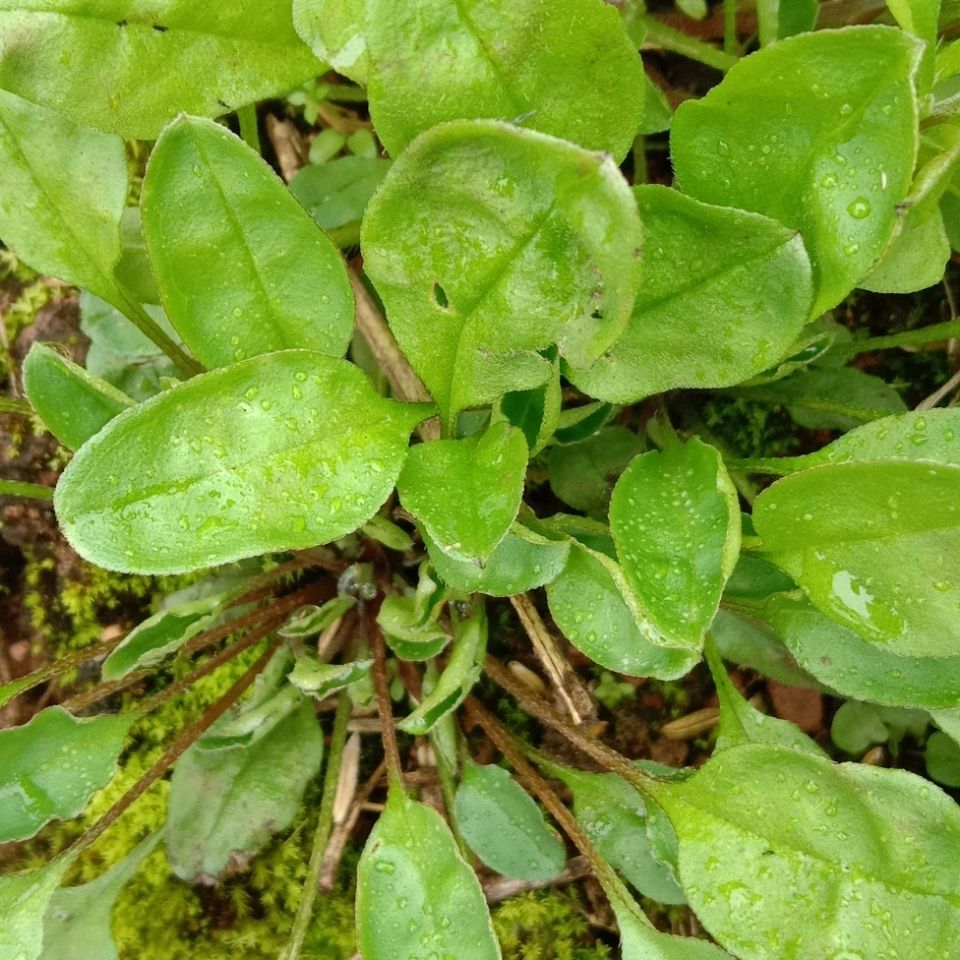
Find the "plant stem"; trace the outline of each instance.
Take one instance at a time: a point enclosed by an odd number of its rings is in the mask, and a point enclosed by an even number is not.
[[[140,331],[167,355],[170,359],[188,378],[204,372],[204,367],[175,343],[149,315],[138,301],[117,285],[118,303],[114,304]]]
[[[40,484],[6,480],[0,480],[0,496],[14,496],[45,500],[52,500],[54,491],[52,487]]]
[[[403,778],[402,767],[393,719],[386,665],[386,649],[383,635],[374,617],[368,614],[371,651],[374,661],[371,673],[377,701],[377,708],[385,757],[390,781],[403,788]]]
[[[723,0],[724,34],[724,52],[730,55],[738,56],[738,51],[737,25],[736,21],[737,13],[737,0]]]
[[[646,15],[639,18],[646,29],[646,43],[674,52],[723,72],[728,71],[738,62],[738,58],[666,25],[652,16]]]
[[[262,153],[255,102],[237,108],[236,113],[239,123],[240,135],[246,144],[259,154]]]
[[[839,344],[832,348],[832,352],[836,355],[844,356],[908,346],[915,346],[960,337],[960,320],[952,320],[943,323],[931,325],[890,335],[881,336]]]
[[[321,801],[305,882],[290,938],[281,960],[298,960],[309,925],[318,891],[320,875],[327,843],[332,829],[333,810],[347,735],[347,728],[352,710],[352,703],[346,689],[339,694],[329,748]]]
[[[455,797],[456,791],[455,774],[442,750],[434,744],[433,753],[436,760],[436,767],[447,815],[448,824],[461,853],[467,861],[471,863],[472,853],[460,831],[455,808]]]
[[[138,799],[167,772],[186,750],[230,708],[250,686],[265,667],[280,642],[276,640],[247,671],[195,723],[183,730],[180,734],[148,771],[85,833],[74,842],[67,852],[71,854],[77,854],[87,849]]]

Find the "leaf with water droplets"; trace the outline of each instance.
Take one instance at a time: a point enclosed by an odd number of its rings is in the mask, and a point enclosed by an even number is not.
[[[39,711],[27,724],[0,731],[0,842],[23,840],[33,836],[47,823],[55,819],[69,819],[78,815],[96,791],[106,785],[114,774],[117,759],[132,721],[128,716],[102,716],[78,719],[58,705]]]
[[[409,432],[432,411],[429,406],[404,404],[378,396],[362,372],[351,363],[300,350],[269,354],[198,376],[117,417],[79,451],[61,477],[54,500],[62,530],[81,555],[108,569],[147,573],[183,572],[271,551],[311,547],[346,535],[374,515],[392,490],[406,455]]]
[[[43,951],[44,918],[56,889],[73,859],[68,853],[43,867],[22,874],[0,877],[0,917],[4,918],[0,926],[0,955],[11,960],[39,960]]]
[[[461,560],[484,562],[503,539],[516,518],[521,501],[529,450],[523,432],[502,421],[493,424],[482,434],[455,440],[438,440],[417,445],[411,449],[398,480],[397,488],[402,505],[425,527],[434,543],[448,556]]]
[[[386,807],[369,836],[358,866],[356,908],[359,951],[365,960],[422,960],[432,954],[438,957],[454,957],[458,960],[500,960],[501,954],[493,932],[489,912],[476,874],[464,860],[449,829],[436,811],[409,798],[396,782],[390,788]]]
[[[55,891],[44,919],[42,960],[118,960],[118,954],[111,931],[111,916],[114,905],[121,892],[162,837],[162,833],[158,831],[139,844],[125,857],[93,881],[77,886],[61,888]]]
[[[311,48],[317,57],[340,73],[363,85],[367,84],[369,67],[365,33],[365,0],[293,0],[293,22],[298,34]]]
[[[652,783],[649,788],[668,814],[678,834],[681,884],[698,918],[719,943],[744,960],[895,960],[909,944],[909,955],[927,960],[951,960],[960,934],[960,888],[955,867],[960,851],[960,809],[952,799],[923,779],[907,772],[857,764],[836,765],[808,754],[766,744],[750,744],[719,752],[685,783]]]
[[[626,579],[663,645],[699,650],[706,630],[717,610],[723,587],[735,565],[740,545],[740,513],[737,495],[716,449],[694,438],[685,444],[674,442],[661,452],[648,452],[637,457],[622,475],[613,493],[610,510],[611,529]]]
[[[182,111],[214,117],[273,94],[281,94],[324,69],[294,32],[290,4],[251,4],[242,0],[218,0],[217,5],[129,0],[0,0],[0,85],[32,101],[49,106],[86,125],[138,139],[154,139],[166,123]]]
[[[628,327],[622,337],[587,371],[570,373],[574,383],[588,395],[616,402],[632,401],[680,387],[723,387],[735,385],[767,369],[786,354],[807,320],[813,296],[810,262],[799,234],[766,217],[724,207],[710,206],[663,186],[641,186],[634,190],[645,231],[644,278]]]
[[[311,349],[332,356],[343,356],[353,332],[354,300],[345,265],[337,248],[308,215],[266,163],[242,141],[214,121],[181,116],[164,130],[153,152],[143,186],[142,205],[144,234],[167,316],[197,358],[208,367],[220,367],[248,357],[289,348]]]
[[[801,34],[770,46],[741,60],[703,99],[686,101],[677,111],[672,128],[671,153],[680,189],[699,200],[754,211],[800,231],[810,256],[817,294],[810,315],[817,316],[838,303],[868,272],[887,245],[896,224],[897,207],[909,190],[918,147],[918,116],[914,82],[923,46],[901,31],[878,25]]]
[[[767,555],[793,577],[818,609],[871,643],[900,656],[954,657],[960,654],[960,628],[957,617],[960,587],[955,559],[960,551],[960,467],[925,462],[880,460],[822,465],[790,475],[765,490],[754,503],[753,520]]]
[[[45,344],[34,343],[23,363],[22,373],[24,390],[32,406],[47,427],[61,443],[73,450],[77,449],[114,417],[134,405],[132,400],[107,382],[96,377]]]
[[[635,138],[643,115],[645,75],[634,45],[628,38],[620,13],[593,0],[553,0],[548,5],[536,0],[419,0],[415,3],[398,3],[393,0],[368,0],[365,33],[370,62],[369,81],[370,110],[377,132],[391,155],[399,152],[421,132],[445,121],[478,118],[521,120],[528,127],[622,159]]]
[[[479,765],[469,761],[465,764],[455,798],[457,824],[464,839],[485,865],[503,875],[529,881],[545,881],[561,872],[566,862],[566,851],[563,844],[548,826],[541,811],[530,797],[503,768],[493,765]]]
[[[387,318],[403,352],[431,392],[452,429],[459,410],[495,400],[504,393],[536,387],[551,377],[552,364],[539,352],[553,345],[577,368],[587,367],[612,345],[627,323],[639,280],[640,219],[627,183],[609,158],[535,132],[492,121],[461,121],[442,125],[420,136],[395,162],[364,217],[362,243],[366,270],[386,306]]]
[[[684,676],[700,659],[699,651],[666,647],[659,644],[658,634],[633,597],[620,567],[610,556],[573,541],[563,572],[546,586],[550,611],[557,625],[570,642],[593,661],[610,670],[629,675],[671,680]]]
[[[276,832],[289,828],[297,813],[305,788],[319,770],[324,740],[311,701],[304,701],[260,737],[253,737],[249,743],[209,749],[202,740],[191,747],[178,762],[171,781],[166,833],[167,854],[174,873],[186,881],[212,883],[225,872],[242,869]],[[211,730],[214,740],[220,727],[216,725]]]
[[[370,659],[338,664],[327,664],[305,653],[297,657],[295,665],[288,678],[290,683],[303,693],[320,700],[333,693],[345,688],[367,676],[373,663]]]
[[[621,960],[731,960],[730,955],[716,946],[698,938],[670,935],[657,930],[646,918],[634,902],[614,895],[611,902],[621,935]]]

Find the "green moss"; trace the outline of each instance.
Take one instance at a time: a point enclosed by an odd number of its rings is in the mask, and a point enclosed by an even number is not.
[[[596,942],[575,892],[571,889],[566,891],[541,891],[522,894],[503,903],[493,910],[494,927],[503,949],[504,957],[513,960],[609,960],[613,955],[605,944]]]

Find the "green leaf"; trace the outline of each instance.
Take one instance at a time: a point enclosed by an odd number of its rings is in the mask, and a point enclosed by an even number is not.
[[[539,587],[555,579],[564,568],[570,547],[568,540],[552,538],[539,533],[520,523],[514,524],[483,566],[449,557],[425,533],[424,541],[437,574],[449,587],[468,593],[478,592],[494,596],[507,597]]]
[[[867,641],[825,616],[808,603],[785,597],[774,597],[757,615],[773,626],[799,665],[828,687],[844,696],[886,705],[933,709],[944,709],[960,705],[960,657],[936,658],[901,656]]]
[[[122,302],[112,274],[121,253],[120,225],[127,189],[127,169],[123,141],[117,137],[82,128],[51,110],[25,100],[5,90],[0,90],[0,207],[0,232],[5,244],[34,269],[91,291],[115,304]],[[15,35],[8,25],[10,0],[0,0],[0,86],[9,86],[3,80],[15,58],[4,54],[4,48]],[[56,103],[62,105],[64,93],[60,90]]]
[[[901,228],[879,262],[859,284],[861,288],[880,293],[910,293],[934,286],[942,280],[951,249],[942,214],[938,206],[934,205],[930,209],[911,208],[905,213]]]
[[[960,548],[960,467],[909,461],[878,461],[869,463],[826,464],[788,476],[769,487],[755,500],[753,518],[767,555],[792,576],[821,611],[867,640],[901,656],[951,657],[960,654],[960,635],[956,613],[960,597],[960,582],[952,559]]]
[[[873,745],[886,743],[890,736],[888,729],[875,707],[869,704],[848,700],[839,707],[831,722],[831,739],[838,748],[848,754],[860,756]]]
[[[584,512],[599,515],[606,513],[615,483],[630,461],[643,450],[644,444],[636,434],[622,426],[608,426],[579,443],[566,443],[551,447],[546,456],[550,486],[555,495],[571,507]]]
[[[685,675],[701,659],[698,650],[669,648],[658,644],[662,639],[640,610],[633,611],[629,605],[630,589],[618,564],[608,556],[574,542],[562,573],[547,585],[547,596],[551,614],[557,625],[570,642],[593,661],[608,669],[632,676],[655,677],[662,680],[673,680]]]
[[[59,706],[51,706],[39,712],[26,724],[0,731],[0,797],[4,798],[0,812],[0,842],[24,840],[34,836],[45,824],[55,819],[71,819],[81,812],[95,792],[107,784],[115,772],[117,759],[132,721],[129,716],[102,716],[78,719]]]
[[[960,891],[953,866],[960,851],[960,811],[954,801],[924,780],[908,772],[855,764],[832,765],[829,761],[779,747],[751,743],[716,755],[686,783],[657,785],[652,789],[678,831],[681,883],[696,914],[713,938],[743,960],[838,960],[845,957],[893,960],[907,943],[911,956],[948,960],[960,931]]]
[[[927,742],[924,753],[925,770],[931,778],[952,788],[960,787],[960,748],[953,739],[946,734],[936,730],[930,736]]]
[[[219,594],[177,606],[162,609],[135,627],[110,654],[103,663],[102,676],[104,680],[118,680],[133,671],[158,664],[212,624],[226,599],[225,595]]]
[[[126,206],[123,211],[120,224],[122,249],[120,257],[114,268],[114,275],[123,289],[138,302],[152,305],[160,302],[157,286],[147,252],[143,234],[140,208],[136,206]]]
[[[746,743],[766,743],[785,747],[820,757],[827,756],[817,744],[792,723],[763,713],[753,707],[740,693],[732,683],[712,642],[708,641],[705,648],[705,656],[713,678],[719,702],[720,716],[715,750],[719,752]]]
[[[557,0],[545,6],[537,0],[473,0],[468,5],[457,0],[437,0],[400,4],[390,0],[367,0],[366,39],[370,60],[369,94],[371,114],[378,134],[390,154],[397,154],[421,132],[449,120],[490,118],[522,122],[530,128],[623,159],[638,132],[643,110],[645,76],[636,49],[628,38],[618,12],[594,0]]]
[[[402,504],[427,530],[432,541],[448,556],[461,560],[484,562],[503,539],[516,517],[521,501],[528,458],[527,444],[522,431],[502,422],[491,425],[484,433],[458,440],[439,440],[413,446],[398,480],[397,489]]]
[[[425,661],[439,654],[452,638],[431,618],[425,620],[418,609],[416,597],[391,594],[384,598],[377,616],[377,621],[383,631],[388,645],[401,659],[409,661]]]
[[[736,492],[716,449],[694,438],[685,444],[675,443],[661,452],[648,452],[637,457],[622,475],[613,493],[610,510],[611,529],[626,579],[664,644],[699,651],[705,632],[716,613],[723,587],[736,562],[740,545],[740,511]]]
[[[910,186],[918,143],[918,116],[913,84],[922,48],[913,38],[889,27],[867,26],[803,34],[777,43],[741,60],[703,99],[686,101],[677,111],[672,128],[672,158],[679,186],[697,199],[763,214],[801,232],[813,266],[816,295],[810,316],[817,316],[838,303],[866,274],[885,248],[896,223],[897,207]]]
[[[356,599],[351,596],[338,596],[319,606],[309,604],[297,609],[278,631],[279,636],[291,638],[304,638],[313,636],[323,631],[356,605]]]
[[[425,405],[404,405],[377,395],[361,371],[349,363],[306,351],[287,351],[259,357],[199,376],[116,418],[78,452],[60,479],[54,503],[63,532],[82,556],[109,569],[147,573],[183,572],[269,551],[307,547],[342,537],[372,517],[391,492],[406,455],[408,434],[431,410]]]
[[[817,16],[819,0],[757,0],[756,6],[761,44],[765,46],[792,35],[813,29]]]
[[[345,353],[353,331],[354,301],[345,266],[336,246],[325,236],[265,162],[241,140],[213,121],[182,116],[165,129],[153,152],[144,183],[142,201],[144,234],[168,318],[200,361],[209,367],[218,367],[252,356],[288,348],[304,348],[339,357]]]
[[[369,59],[366,48],[365,23],[365,0],[293,0],[293,21],[298,34],[309,44],[316,56],[342,74],[366,86],[369,72]]]
[[[273,94],[280,94],[324,70],[294,32],[289,5],[259,4],[252,6],[239,0],[222,0],[214,6],[172,3],[158,5],[147,0],[0,0],[0,86],[19,95],[65,113],[74,121],[131,138],[154,139],[166,123],[181,112],[215,117]]]
[[[166,834],[167,853],[173,873],[189,882],[214,883],[223,873],[243,869],[251,857],[261,850],[273,834],[288,828],[296,816],[306,786],[319,770],[324,740],[311,701],[305,701],[260,738],[224,749],[204,749],[202,742],[191,747],[177,763],[171,782]]]
[[[133,406],[133,401],[107,382],[91,375],[82,367],[74,363],[46,344],[35,342],[24,360],[22,371],[24,391],[34,409],[57,439],[74,451],[117,415]]]
[[[289,184],[289,189],[318,225],[325,230],[332,230],[362,220],[367,204],[384,179],[391,165],[390,161],[378,158],[347,156],[320,164],[311,164],[299,171]]]
[[[411,800],[399,785],[392,784],[386,806],[368,839],[358,865],[356,905],[358,944],[364,960],[421,960],[430,952],[463,960],[500,960],[501,954],[495,939],[483,893],[475,873],[463,859],[446,824],[434,809]]]
[[[74,858],[69,853],[42,867],[22,874],[0,877],[0,916],[4,917],[0,928],[0,955],[15,960],[40,960],[43,948],[44,930],[44,917],[57,887]]]
[[[927,95],[933,85],[938,34],[938,22],[942,0],[886,0],[887,6],[902,29],[923,41],[925,45],[922,63],[918,79],[919,94]]]
[[[451,431],[459,410],[494,400],[504,393],[536,387],[548,380],[552,365],[537,352],[555,343],[573,367],[587,367],[610,347],[626,326],[639,280],[637,254],[641,238],[639,217],[630,190],[610,159],[543,135],[495,122],[452,122],[425,133],[397,160],[368,209],[361,236],[366,270],[386,306],[387,318],[403,352],[436,399]]]
[[[659,185],[634,188],[645,231],[644,279],[626,332],[591,369],[572,375],[576,385],[589,395],[623,403],[681,387],[729,387],[765,370],[785,355],[807,321],[813,295],[810,263],[799,234],[766,217],[724,207],[710,206]]]
[[[714,945],[698,938],[677,936],[664,933],[654,928],[633,902],[612,897],[611,902],[621,935],[621,960],[730,960],[729,955]]]
[[[598,774],[558,767],[554,772],[571,791],[577,821],[605,859],[644,896],[665,904],[683,904],[687,902],[670,869],[654,854],[647,832],[648,814],[665,818],[663,813],[652,803],[647,804],[633,786],[614,774]],[[667,821],[666,830],[672,833],[672,828]]]
[[[54,893],[44,920],[42,960],[118,960],[119,956],[111,932],[111,915],[113,907],[122,890],[156,846],[163,834],[156,832],[131,850],[129,854],[94,881],[77,886],[59,889]]]
[[[480,677],[486,652],[488,627],[484,603],[478,598],[470,615],[461,621],[454,621],[454,640],[448,660],[435,686],[423,698],[414,710],[398,724],[399,729],[414,735],[425,735],[438,722],[458,707],[469,694]]]
[[[330,664],[321,662],[307,654],[299,655],[293,668],[288,677],[290,683],[303,693],[319,700],[352,684],[365,677],[373,664],[372,660],[362,660],[340,664]]]
[[[545,881],[561,872],[566,862],[566,849],[548,826],[540,809],[532,799],[503,768],[495,765],[480,765],[467,761],[454,799],[457,824],[463,837],[484,864],[502,875],[528,881]]]
[[[554,441],[559,444],[568,444],[577,443],[590,437],[610,421],[619,409],[606,402],[594,402],[566,409],[561,411]]]
[[[494,422],[502,418],[522,430],[526,439],[531,458],[540,452],[551,440],[559,422],[562,395],[559,363],[553,362],[551,375],[543,385],[526,390],[509,392],[502,396],[492,412]],[[555,351],[551,351],[555,361]]]

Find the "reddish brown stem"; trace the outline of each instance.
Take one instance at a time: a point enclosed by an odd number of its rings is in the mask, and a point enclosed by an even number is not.
[[[372,613],[367,613],[369,620],[369,631],[371,650],[374,661],[372,669],[372,676],[376,697],[381,736],[389,777],[402,786],[403,782],[402,767],[393,719],[386,664],[386,649],[383,635]]]

